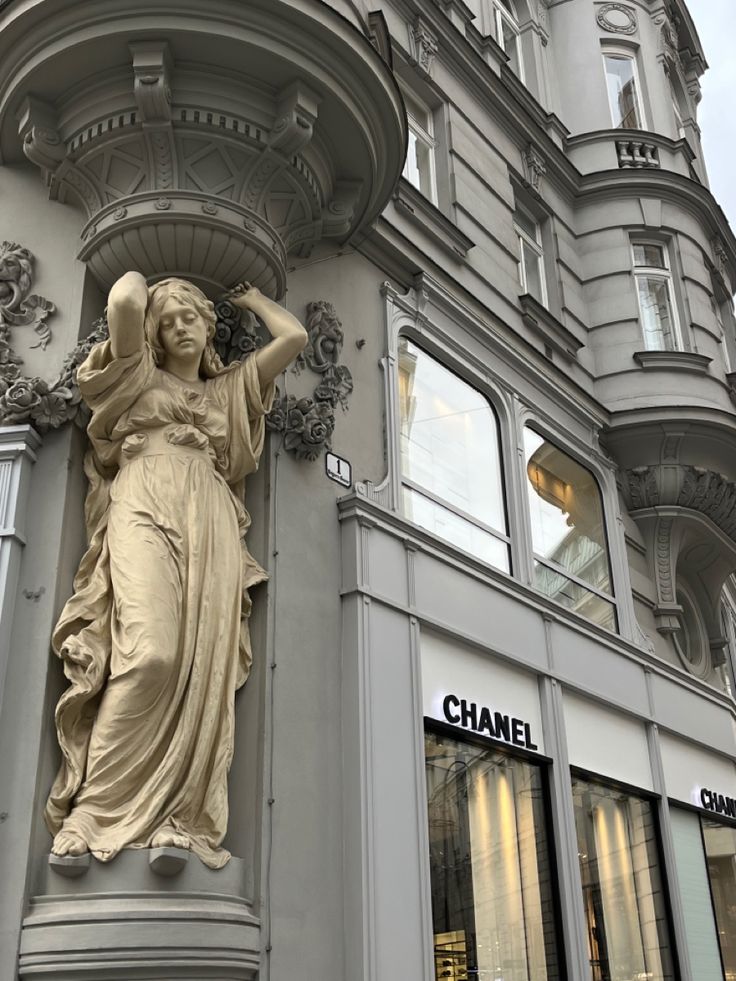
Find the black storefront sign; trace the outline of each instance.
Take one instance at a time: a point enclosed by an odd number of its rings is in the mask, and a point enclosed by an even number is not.
[[[443,701],[443,712],[446,720],[453,725],[458,725],[482,735],[487,735],[491,738],[503,741],[512,745],[530,750],[538,750],[538,746],[532,741],[530,724],[520,719],[490,709],[452,694],[447,694]]]

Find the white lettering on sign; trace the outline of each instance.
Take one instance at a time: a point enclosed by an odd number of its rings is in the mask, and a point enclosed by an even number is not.
[[[328,451],[325,457],[326,474],[331,479],[345,487],[350,487],[352,483],[352,471],[351,464],[346,460]]]

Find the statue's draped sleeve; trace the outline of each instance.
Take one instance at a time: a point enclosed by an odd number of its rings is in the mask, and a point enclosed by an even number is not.
[[[228,442],[221,472],[230,487],[240,513],[241,533],[243,537],[250,524],[250,517],[243,506],[246,477],[257,469],[265,438],[265,415],[271,410],[276,386],[272,383],[261,389],[255,356],[251,355],[243,362],[226,370],[210,382],[213,396],[228,413]],[[248,622],[252,604],[248,592],[249,588],[267,579],[268,575],[251,555],[243,539],[242,546],[243,569],[242,574],[243,587],[240,654],[237,687],[241,687],[247,679],[252,661]]]
[[[88,744],[98,699],[107,677],[111,646],[110,618],[112,613],[109,556],[106,534],[110,484],[116,470],[116,447],[113,432],[120,415],[130,407],[150,383],[155,367],[148,348],[126,358],[114,359],[109,339],[93,348],[85,362],[78,368],[77,379],[83,398],[93,411],[88,430],[91,446],[86,455],[84,466],[89,485],[85,506],[88,546],[75,577],[73,595],[64,607],[52,638],[53,651],[62,659],[69,686],[56,705],[56,725],[64,763],[53,786],[47,807],[47,821],[52,831],[59,827],[68,810],[68,801],[82,783]]]

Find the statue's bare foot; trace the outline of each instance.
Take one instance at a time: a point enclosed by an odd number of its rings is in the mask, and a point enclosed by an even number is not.
[[[154,836],[151,843],[151,848],[170,847],[188,850],[191,846],[190,837],[177,831],[170,827],[164,827],[157,832]]]
[[[54,839],[51,850],[53,855],[62,856],[78,856],[87,853],[89,849],[88,845],[80,835],[75,833],[62,830],[57,833]]]

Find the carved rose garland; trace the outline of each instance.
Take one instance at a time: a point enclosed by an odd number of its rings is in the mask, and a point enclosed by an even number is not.
[[[31,424],[42,434],[72,422],[84,430],[89,422],[89,410],[82,400],[77,383],[76,373],[94,345],[108,336],[107,324],[103,317],[94,323],[91,331],[66,358],[58,376],[50,383],[39,377],[27,377],[22,374],[22,359],[12,351],[10,329],[14,326],[33,326],[40,338],[37,346],[45,348],[52,336],[45,319],[55,310],[53,303],[30,293],[33,256],[29,251],[13,243],[3,242],[0,248],[0,425]],[[316,460],[323,451],[330,450],[337,404],[345,411],[354,385],[349,368],[338,363],[343,341],[342,326],[331,303],[322,300],[308,303],[306,325],[309,336],[308,346],[299,357],[295,370],[309,369],[320,377],[312,396],[300,398],[278,393],[266,422],[269,429],[284,434],[284,448],[299,459]],[[214,306],[217,320],[214,344],[224,364],[240,361],[264,343],[258,332],[258,323],[252,312],[243,313],[225,298]]]

